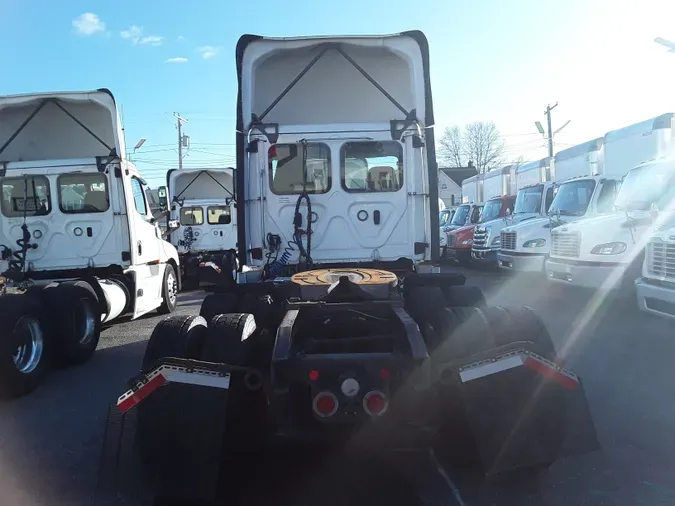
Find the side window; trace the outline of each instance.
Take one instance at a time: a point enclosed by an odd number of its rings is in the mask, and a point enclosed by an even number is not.
[[[185,226],[200,225],[204,223],[203,209],[200,207],[183,207],[180,211],[180,223]]]
[[[207,222],[210,224],[218,224],[222,225],[231,223],[231,213],[230,206],[209,206],[207,209]]]
[[[132,193],[135,207],[138,213],[144,216],[148,215],[147,214],[147,210],[145,194],[141,181],[137,177],[132,177],[131,182]]]
[[[616,182],[611,180],[606,180],[602,185],[600,193],[598,197],[597,208],[598,213],[606,213],[611,211],[613,206],[616,195]]]
[[[74,173],[72,174],[64,174],[58,177],[58,189],[59,205],[61,212],[68,214],[87,213],[98,213],[107,211],[110,205],[107,184],[107,179],[104,174],[98,173]]]
[[[545,203],[545,211],[548,211],[552,202],[554,198],[554,188],[550,186],[547,190],[546,194]]]
[[[307,143],[306,147],[307,151],[306,167],[303,167],[303,150],[301,145],[295,144],[277,144],[270,147],[268,153],[268,164],[269,182],[272,192],[279,195],[301,194],[304,188],[310,194],[318,194],[327,193],[331,186],[331,175],[330,148],[324,143]]]
[[[51,210],[51,199],[49,181],[45,176],[27,176],[25,177],[8,177],[2,178],[1,186],[2,194],[2,213],[8,217],[41,216],[49,214]]]
[[[341,148],[340,154],[341,162],[341,177],[343,189],[349,192],[395,192],[403,187],[403,149],[400,143],[392,141],[384,142],[346,142]]]

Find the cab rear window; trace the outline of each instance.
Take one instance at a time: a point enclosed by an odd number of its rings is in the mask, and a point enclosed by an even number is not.
[[[268,170],[270,187],[273,193],[279,195],[301,194],[305,189],[309,195],[327,193],[331,187],[331,166],[330,149],[325,143],[307,143],[305,147],[297,144],[277,144],[270,147],[268,153]],[[306,149],[306,159],[303,163],[303,149]]]
[[[230,206],[209,206],[207,209],[207,223],[214,225],[221,224],[219,225],[227,224],[231,224],[231,213]]]
[[[58,187],[59,205],[61,212],[69,214],[84,213],[98,213],[107,211],[110,205],[107,184],[107,180],[104,174],[96,173],[74,173],[72,174],[63,174],[58,177]]]
[[[200,207],[183,207],[180,211],[180,223],[185,226],[202,225],[204,222],[203,209]]]
[[[51,208],[51,202],[50,187],[48,179],[44,176],[28,176],[24,177],[7,177],[3,178],[1,183],[2,199],[2,214],[8,217],[39,216],[49,215]]]
[[[349,192],[395,192],[403,187],[403,154],[402,145],[396,141],[376,142],[360,142],[346,142],[341,148],[340,154],[341,160],[341,176],[343,189]]]

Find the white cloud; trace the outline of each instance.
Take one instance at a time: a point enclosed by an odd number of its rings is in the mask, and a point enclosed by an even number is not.
[[[188,59],[184,57],[173,57],[175,58],[170,58],[166,60],[166,63],[184,63],[188,62]]]
[[[88,12],[77,17],[72,21],[72,25],[76,32],[82,35],[88,36],[96,33],[105,31],[105,25],[96,14]]]
[[[132,25],[127,29],[120,32],[120,35],[123,39],[128,40],[134,45],[141,44],[143,45],[148,44],[153,46],[157,46],[162,44],[164,37],[160,36],[152,35],[143,36],[143,28],[136,25]]]
[[[218,54],[219,50],[219,48],[213,46],[207,45],[208,46],[204,46],[197,48],[197,50],[201,55],[203,59],[209,59],[214,57]]]
[[[141,44],[149,44],[153,46],[157,46],[162,44],[164,37],[160,36],[146,36],[142,38],[141,38],[139,42]]]
[[[184,39],[185,37],[181,35],[179,35],[176,40],[179,41],[185,40]]]

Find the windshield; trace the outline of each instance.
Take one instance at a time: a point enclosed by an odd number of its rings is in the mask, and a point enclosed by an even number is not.
[[[487,202],[484,207],[481,215],[480,224],[497,218],[500,216],[503,202],[500,200],[493,200]]]
[[[669,199],[663,198],[672,195],[672,188],[675,183],[675,168],[671,165],[660,164],[658,165],[651,165],[634,169],[627,174],[615,202],[615,208],[622,210],[648,210],[653,202],[663,209],[667,207]]]
[[[538,185],[536,186],[522,189],[518,192],[515,203],[514,214],[525,213],[537,213],[541,208],[541,202],[543,191],[543,186]]]
[[[450,210],[444,210],[440,212],[439,217],[439,222],[441,227],[446,225],[450,223],[451,217],[452,214]]]
[[[450,223],[452,225],[464,225],[468,216],[470,209],[470,205],[463,205],[458,207]]]
[[[596,185],[595,180],[581,180],[564,183],[558,188],[554,199],[549,209],[548,214],[552,215],[557,214],[571,216],[584,216]]]

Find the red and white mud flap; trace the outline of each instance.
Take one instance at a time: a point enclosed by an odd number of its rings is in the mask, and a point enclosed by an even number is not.
[[[599,446],[595,429],[580,379],[575,374],[536,354],[524,349],[518,349],[459,366],[457,380],[465,414],[476,444],[485,472],[489,474],[497,474],[521,468],[547,465],[563,457],[597,450]]]
[[[206,261],[208,262],[201,262],[199,265],[200,268],[210,268],[214,270],[217,274],[221,274],[221,269],[218,265],[211,261]]]

